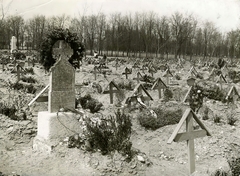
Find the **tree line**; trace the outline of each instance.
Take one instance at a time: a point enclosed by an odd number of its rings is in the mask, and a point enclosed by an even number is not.
[[[173,54],[177,58],[183,56],[191,56],[214,57],[224,57],[235,58],[240,56],[240,46],[239,48],[240,34],[239,29],[223,33],[217,28],[213,22],[208,21],[200,22],[197,18],[190,14],[184,14],[177,12],[168,17],[159,15],[153,12],[132,13],[122,14],[117,12],[109,15],[100,12],[100,13],[89,15],[82,15],[72,18],[64,14],[58,16],[46,17],[43,15],[38,15],[26,20],[21,16],[8,16],[0,19],[0,49],[6,49],[10,47],[10,41],[12,36],[17,37],[17,45],[18,49],[28,49],[39,50],[44,37],[48,31],[54,28],[67,28],[72,32],[77,33],[84,46],[92,55],[95,50],[100,54],[104,53],[108,55],[117,55],[124,54],[128,56],[138,56],[143,52],[146,57],[150,57],[150,53],[157,57],[164,57],[164,55]]]

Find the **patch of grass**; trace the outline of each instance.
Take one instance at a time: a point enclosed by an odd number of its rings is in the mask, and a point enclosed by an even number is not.
[[[145,127],[147,129],[155,130],[159,128],[164,126],[169,125],[177,124],[181,118],[183,113],[181,109],[173,110],[164,110],[160,108],[153,108],[153,111],[157,114],[157,118],[153,117],[150,113],[150,112],[146,110],[140,113],[139,113],[137,117],[139,122],[141,126]]]

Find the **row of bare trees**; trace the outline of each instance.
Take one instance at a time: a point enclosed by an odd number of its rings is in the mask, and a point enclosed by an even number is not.
[[[10,40],[13,35],[17,37],[17,47],[20,49],[40,49],[41,43],[48,30],[56,27],[61,28],[68,28],[72,32],[76,32],[91,54],[95,51],[109,55],[117,55],[124,54],[130,56],[134,55],[137,56],[144,53],[146,57],[160,57],[170,54],[174,54],[175,58],[179,57],[182,55],[191,57],[195,55],[205,57],[219,57],[226,56],[231,58],[240,56],[240,49],[239,45],[240,39],[240,34],[239,30],[233,30],[229,32],[222,33],[213,23],[208,21],[202,22],[192,15],[185,15],[177,12],[168,17],[159,15],[153,12],[147,12],[145,13],[128,13],[124,15],[120,13],[115,13],[107,16],[103,13],[88,15],[79,15],[79,17],[72,18],[64,14],[60,16],[54,16],[47,18],[42,15],[35,16],[27,20],[20,16],[8,16],[1,19],[0,38],[0,48],[9,48]]]

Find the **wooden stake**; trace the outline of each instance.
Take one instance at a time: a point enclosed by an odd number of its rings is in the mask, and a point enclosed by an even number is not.
[[[20,81],[20,67],[21,66],[17,65],[17,80]]]
[[[94,75],[95,81],[97,78],[97,71],[95,66],[94,68]]]
[[[110,100],[110,104],[113,104],[113,86],[110,82],[109,87]]]
[[[187,139],[188,155],[189,169],[189,173],[190,175],[195,172],[195,158],[194,143],[194,139],[189,139],[188,141]],[[188,116],[186,120],[186,130],[189,134],[190,133],[193,131],[193,121],[192,114]]]

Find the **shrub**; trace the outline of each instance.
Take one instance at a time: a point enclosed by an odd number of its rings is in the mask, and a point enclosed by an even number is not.
[[[140,80],[147,83],[153,83],[154,82],[154,78],[150,76],[145,74],[144,76],[143,74],[143,76]]]
[[[221,121],[221,116],[220,116],[216,114],[213,116],[214,123],[220,123]]]
[[[81,105],[83,109],[89,109],[91,113],[95,113],[99,111],[103,105],[102,103],[98,102],[98,100],[92,98],[91,95],[88,94],[83,97],[81,97],[77,100],[76,101],[76,105],[75,103],[76,108],[77,106],[80,102],[80,106]]]
[[[25,115],[23,119],[18,117],[16,114],[17,110],[15,106],[13,104],[11,105],[6,104],[1,102],[0,105],[0,113],[4,115],[9,117],[10,119],[15,120],[25,120],[26,118],[26,117]]]
[[[161,127],[168,125],[177,124],[181,118],[182,116],[182,111],[181,109],[173,110],[163,110],[159,108],[153,108],[153,111],[157,114],[157,118],[153,117],[149,112],[150,111],[144,111],[137,116],[139,122],[141,126],[145,127],[147,129],[155,130]]]
[[[219,101],[223,101],[221,102],[225,103],[225,98],[226,96],[224,91],[219,88],[219,87],[215,85],[216,86],[204,85],[197,84],[195,85],[194,86],[192,90],[196,95],[197,90],[200,90],[202,95],[202,99],[203,97],[207,97],[207,98]]]
[[[118,151],[123,154],[129,156],[127,157],[131,157],[132,152],[131,151],[132,143],[130,142],[131,130],[132,123],[131,122],[130,116],[120,112],[120,110],[119,110],[115,113],[115,117],[110,115],[108,118],[96,123],[93,123],[89,120],[86,121],[86,130],[87,128],[86,138],[90,143],[93,149],[100,149],[102,153],[103,154],[107,154],[113,151]]]
[[[237,118],[236,118],[234,113],[233,112],[232,110],[227,116],[227,123],[230,125],[234,125],[237,120]]]
[[[208,116],[209,110],[209,108],[205,106],[203,112],[202,120],[203,119],[204,120],[208,120],[209,118],[209,114]]]
[[[100,84],[94,82],[92,85],[93,88],[96,88],[98,93],[102,93],[102,88]]]
[[[90,110],[91,113],[95,113],[99,111],[103,105],[102,103],[98,102],[98,100],[94,99],[92,99],[88,101],[86,105],[86,108]]]
[[[176,74],[175,76],[176,80],[181,80],[181,77],[180,76]]]
[[[218,169],[212,173],[211,176],[230,176],[228,172],[221,169]]]
[[[85,95],[84,97],[80,97],[77,103],[81,103],[79,104],[81,105],[83,109],[87,109],[86,105],[87,107],[87,102],[92,98],[90,94]]]
[[[196,77],[200,79],[203,79],[203,76],[201,74],[197,74]]]
[[[126,80],[117,80],[113,82],[117,85],[117,87],[120,89],[133,90],[134,88],[134,82],[133,81],[129,79],[124,79]]]
[[[37,81],[35,78],[31,77],[23,77],[20,79],[24,82],[31,83],[36,83]]]
[[[229,78],[232,80],[234,80],[236,78],[237,72],[234,70],[229,70],[228,73]]]
[[[24,84],[20,82],[16,82],[12,84],[11,83],[11,88],[15,89],[16,90],[23,90],[27,93],[29,93],[34,94],[36,91],[36,89],[33,84]]]
[[[189,95],[189,104],[190,108],[194,111],[197,111],[202,107],[203,103],[203,94],[201,89],[198,89],[198,87],[193,87],[190,92]]]
[[[13,56],[18,60],[22,60],[26,58],[26,55],[25,54],[20,52],[21,51],[16,51],[18,52],[13,53]]]
[[[28,73],[34,75],[34,71],[32,67],[28,68],[26,68],[24,69],[26,73]]]
[[[230,158],[228,158],[227,162],[228,162],[232,175],[233,176],[239,176],[240,174],[240,157],[238,156],[233,156]]]

